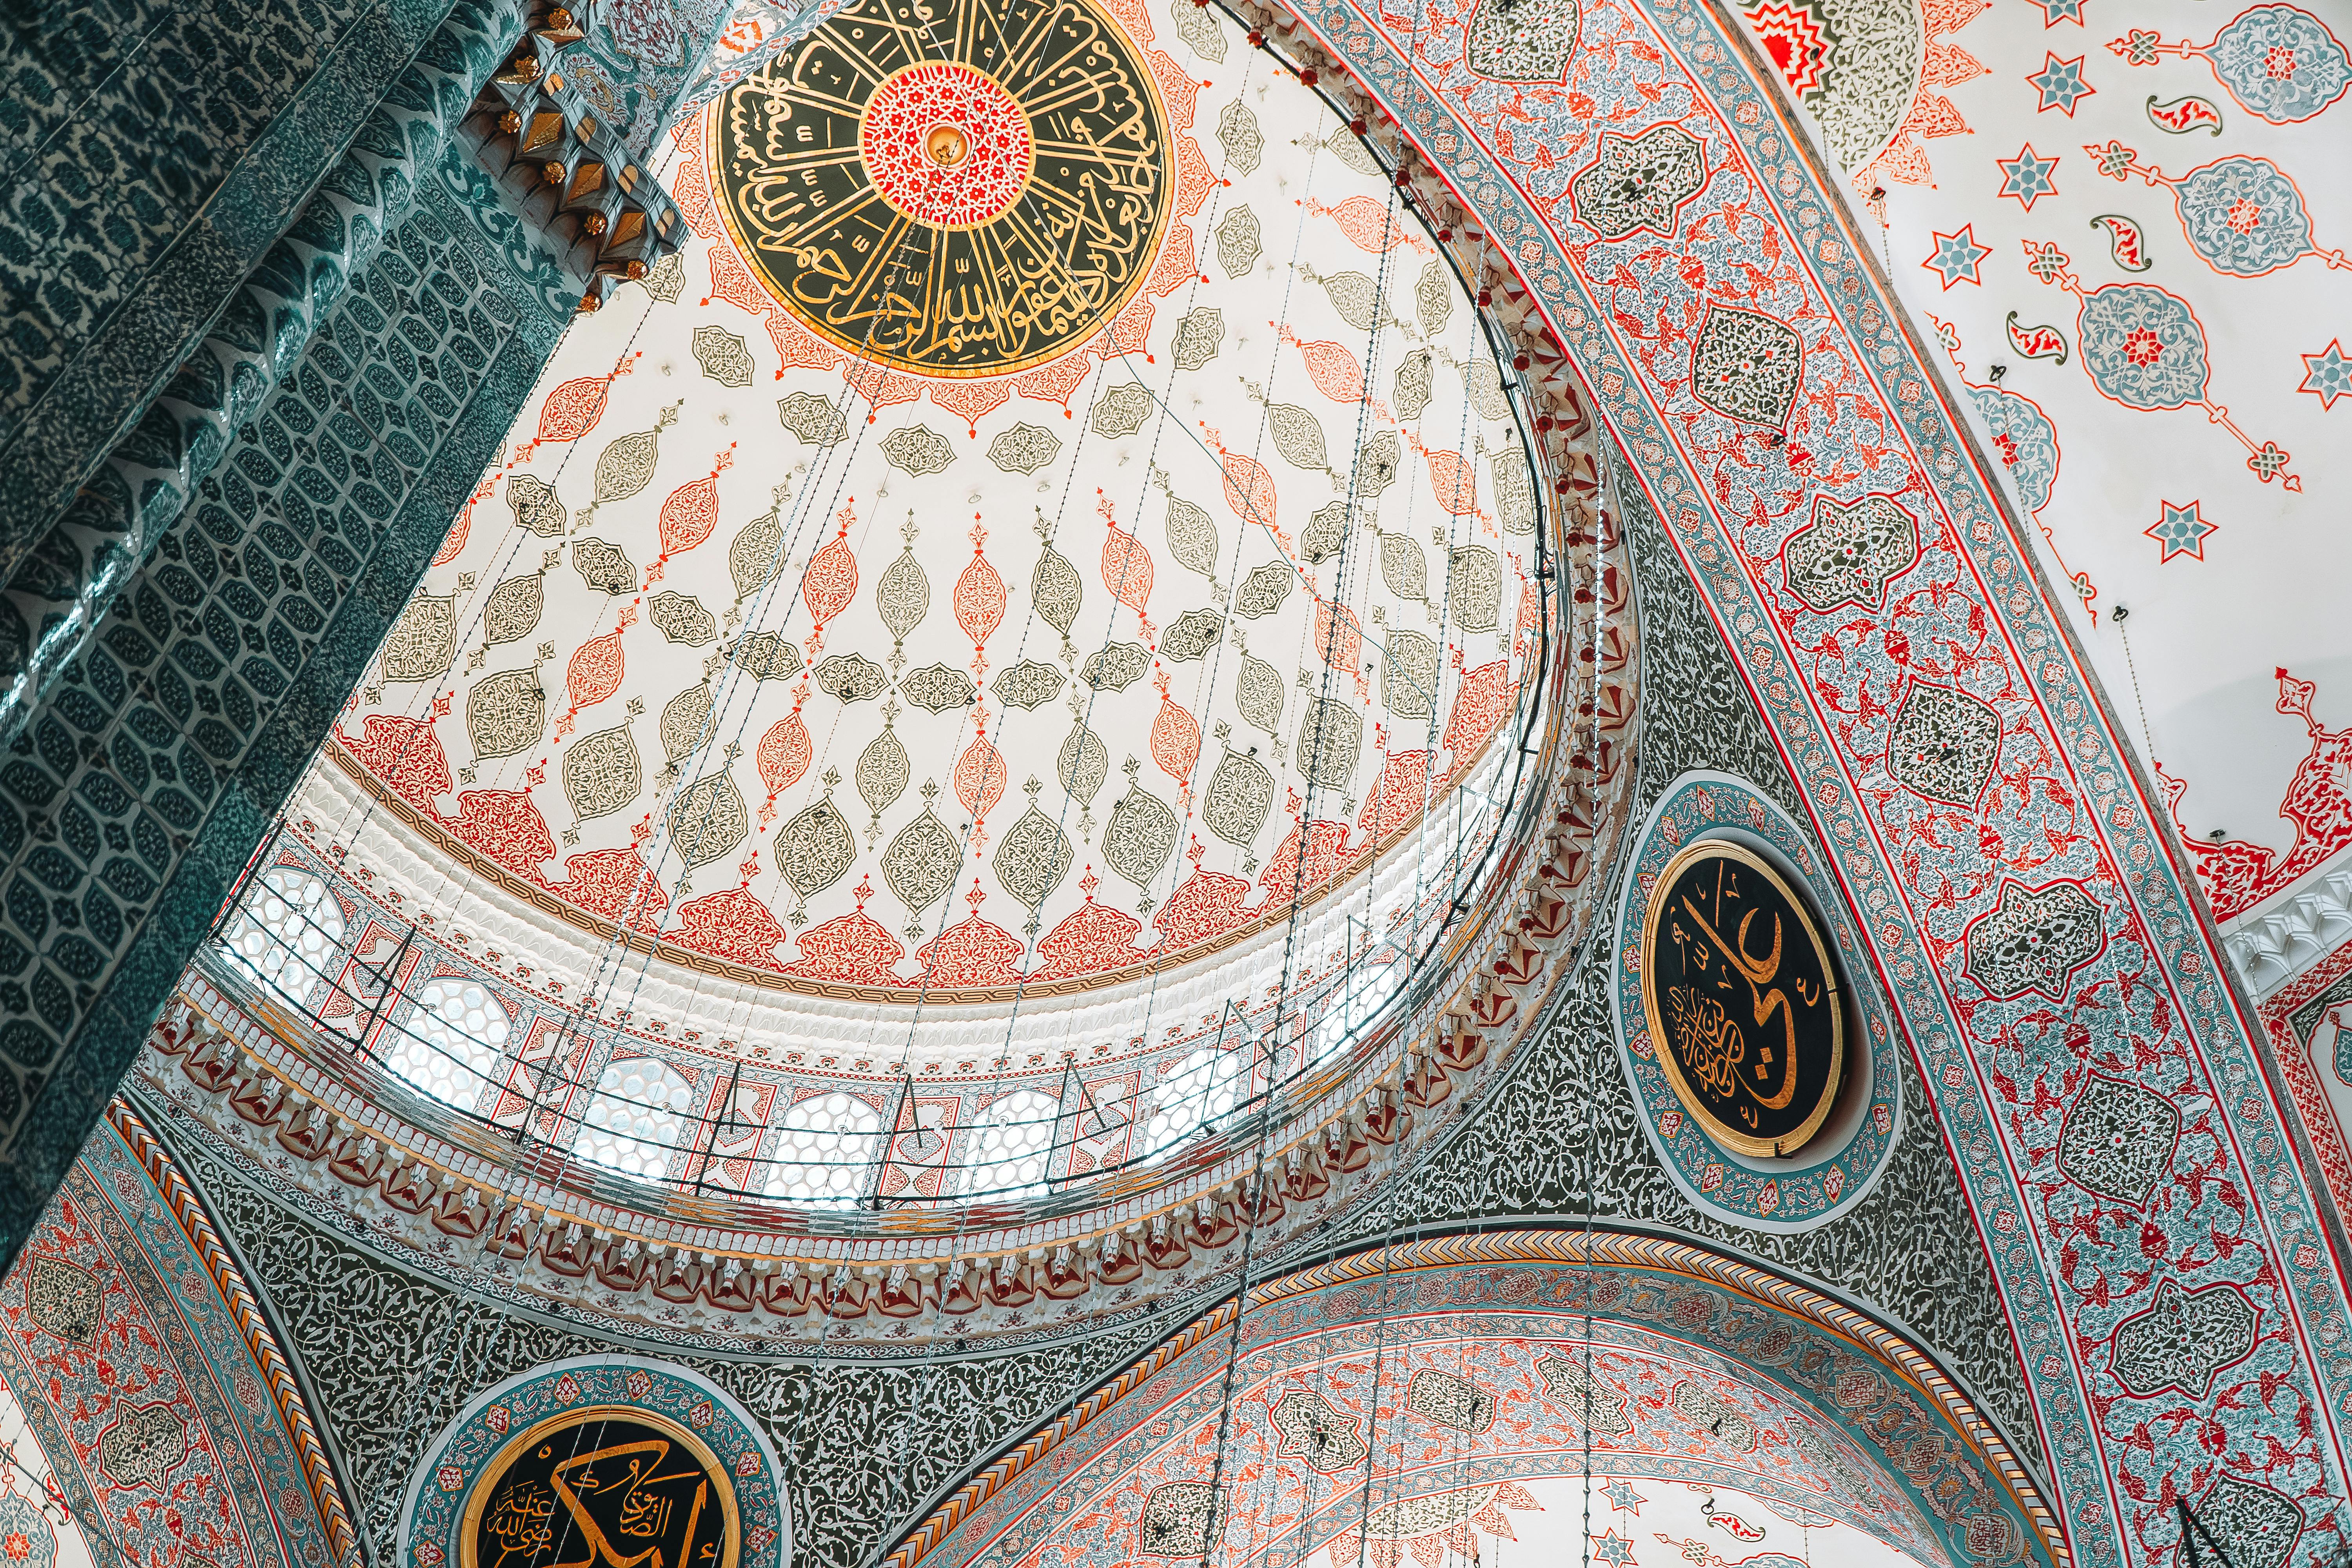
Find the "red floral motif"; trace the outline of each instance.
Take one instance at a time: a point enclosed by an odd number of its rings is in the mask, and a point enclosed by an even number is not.
[[[2292,47],[2274,45],[2266,49],[2264,60],[2265,74],[2270,79],[2280,80],[2289,79],[2294,75],[2296,65],[2296,53]]]
[[[1250,885],[1240,879],[1198,868],[1176,888],[1157,913],[1152,925],[1160,937],[1161,951],[1176,952],[1223,935],[1244,923],[1250,916],[1244,906]]]
[[[565,862],[566,880],[547,883],[548,889],[578,907],[603,919],[648,931],[657,929],[669,905],[669,896],[633,846],[573,853]]]
[[[774,309],[771,300],[753,278],[737,252],[724,244],[713,246],[708,253],[711,279],[711,292],[701,301],[706,306],[716,300],[726,302],[754,315],[762,315]]]
[[[1101,510],[1108,529],[1100,561],[1101,576],[1106,588],[1116,601],[1128,606],[1140,617],[1146,617],[1148,602],[1154,580],[1154,563],[1148,549],[1131,533],[1120,528],[1109,511],[1107,500]]]
[[[2126,334],[2124,344],[2125,356],[2136,366],[2146,367],[2153,364],[2160,356],[2164,346],[2154,331],[2146,328],[2138,328]]]
[[[469,790],[458,795],[458,815],[444,821],[457,837],[499,864],[536,883],[541,879],[541,868],[556,855],[556,846],[544,820],[526,791]]]
[[[1450,514],[1460,516],[1473,515],[1476,510],[1476,489],[1475,468],[1472,463],[1454,451],[1442,447],[1423,447],[1423,452],[1428,466],[1433,491],[1439,506]]]
[[[1360,404],[1365,395],[1363,374],[1355,355],[1340,343],[1332,341],[1303,342],[1286,327],[1281,331],[1282,340],[1298,348],[1310,380],[1324,397],[1347,405]]]
[[[625,670],[621,635],[617,630],[583,643],[574,652],[567,668],[567,689],[572,707],[575,710],[598,704],[617,691]]]
[[[839,354],[800,323],[790,312],[770,310],[767,318],[767,329],[780,359],[779,380],[788,369],[831,370],[840,360]]]
[[[1827,56],[1826,38],[1819,19],[1810,8],[1783,0],[1770,0],[1744,11],[1777,69],[1792,91],[1801,96],[1821,86]]]
[[[1267,890],[1269,906],[1287,904],[1295,895],[1301,900],[1311,898],[1344,872],[1349,859],[1346,847],[1349,829],[1344,822],[1318,819],[1307,825],[1307,849],[1303,874],[1300,864],[1301,828],[1293,827],[1259,878],[1258,886]]]
[[[1360,660],[1363,636],[1354,616],[1347,606],[1318,598],[1316,603],[1312,622],[1314,645],[1319,657],[1329,666],[1355,672]]]
[[[2292,678],[2285,668],[2278,668],[2276,710],[2305,721],[2310,744],[2285,793],[2278,814],[2295,826],[2294,841],[2284,855],[2252,841],[2209,842],[2183,834],[2219,921],[2229,921],[2285,889],[2352,842],[2352,729],[2328,732],[2312,713],[2316,684]],[[2179,801],[2187,783],[2166,776],[2166,790],[2178,825]]]
[[[862,900],[857,910],[811,927],[798,937],[798,958],[782,970],[786,974],[829,983],[892,987],[901,984],[893,970],[905,954],[904,947],[864,911]]]
[[[755,752],[756,766],[772,802],[803,777],[813,757],[813,743],[798,709],[771,726],[759,743]]]
[[[710,474],[676,489],[665,500],[658,516],[658,537],[663,559],[694,549],[709,537],[719,519],[717,476],[731,466],[734,448],[732,445],[717,458]]]
[[[1510,679],[1507,660],[1495,660],[1465,674],[1445,724],[1442,743],[1459,765],[1479,748],[1515,703],[1517,686]]]
[[[1014,984],[1022,978],[1013,966],[1024,949],[1016,938],[974,912],[919,950],[917,956],[923,968],[923,984],[931,987],[955,989]]]
[[[559,385],[543,400],[534,438],[515,449],[513,463],[527,461],[541,444],[574,441],[593,430],[606,409],[611,384],[630,370],[640,354],[632,351],[607,375],[575,377]]]
[[[1085,903],[1062,921],[1037,946],[1041,963],[1030,978],[1039,981],[1070,978],[1108,972],[1139,961],[1146,955],[1133,944],[1141,929],[1140,922],[1122,910],[1097,904],[1089,894]]]
[[[404,802],[431,813],[438,797],[450,792],[455,784],[442,747],[430,720],[372,713],[363,720],[360,738],[339,733],[338,739],[351,755]]]
[[[1381,775],[1364,803],[1358,819],[1358,831],[1365,844],[1376,843],[1416,819],[1423,809],[1433,753],[1427,751],[1411,751],[1388,756]]]
[[[802,589],[803,598],[819,632],[851,603],[859,581],[855,552],[846,544],[846,531],[855,520],[852,508],[844,507],[835,537],[815,553],[804,574]]]
[[[985,817],[1003,796],[1008,769],[1000,754],[985,735],[977,735],[958,760],[951,777],[957,797],[976,820]]]
[[[1331,217],[1349,241],[1369,253],[1379,255],[1407,242],[1420,249],[1419,243],[1412,239],[1410,220],[1402,218],[1387,204],[1360,194],[1330,206],[1310,198],[1304,204],[1308,211]]]
[[[974,526],[974,553],[956,583],[952,595],[952,608],[957,624],[978,649],[1001,624],[1007,602],[1005,583],[982,552],[983,530]],[[1145,579],[1148,594],[1149,575],[1148,558]],[[1106,552],[1106,574],[1109,570]]]
[[[2261,225],[2263,215],[2260,205],[2250,198],[2241,197],[2231,205],[2225,218],[2227,226],[2239,234],[2249,234]]]
[[[1249,524],[1271,527],[1276,516],[1276,490],[1271,475],[1264,466],[1246,455],[1219,449],[1222,460],[1223,488],[1225,502],[1236,517]]]
[[[1994,444],[2006,466],[2014,467],[2019,460],[2020,450],[2014,437],[2005,431],[1995,437]]]
[[[874,89],[860,121],[859,153],[876,189],[891,206],[919,223],[937,227],[962,227],[989,223],[1009,209],[1026,188],[1035,158],[1030,119],[1002,84],[977,69],[957,64],[928,61],[900,68]]]
[[[728,889],[690,901],[680,908],[674,941],[694,951],[754,967],[775,970],[779,965],[776,949],[789,935],[766,906],[745,889]]]
[[[977,377],[934,381],[929,388],[929,399],[937,405],[963,418],[974,436],[978,420],[1008,401],[1014,386],[1003,379]]]
[[[1150,729],[1150,748],[1155,765],[1181,786],[1188,788],[1201,748],[1202,733],[1198,720],[1190,712],[1173,702],[1168,693],[1166,676],[1160,677],[1160,704]]]

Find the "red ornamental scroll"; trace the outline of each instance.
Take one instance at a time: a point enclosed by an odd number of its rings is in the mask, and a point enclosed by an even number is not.
[[[1360,663],[1363,639],[1359,623],[1345,606],[1318,598],[1314,614],[1313,629],[1316,650],[1328,666],[1354,671]]]
[[[611,383],[630,370],[640,353],[631,352],[607,375],[578,377],[560,384],[544,400],[534,438],[516,449],[513,463],[524,462],[542,444],[574,441],[593,430],[606,409]]]
[[[831,983],[887,987],[901,984],[894,966],[904,957],[905,950],[880,924],[864,912],[862,903],[856,910],[812,926],[798,937],[798,957],[782,971],[791,975]]]
[[[796,783],[804,773],[813,758],[813,742],[797,709],[771,726],[760,742],[755,753],[756,766],[772,801]]]
[[[1476,511],[1476,491],[1475,468],[1471,462],[1454,450],[1432,447],[1423,450],[1435,499],[1442,509],[1455,516],[1472,515]]]
[[[567,689],[573,712],[600,702],[613,695],[620,686],[625,669],[621,633],[616,630],[582,644],[571,658],[567,672]]]
[[[1224,498],[1229,508],[1245,523],[1269,527],[1275,522],[1276,494],[1273,478],[1265,467],[1250,457],[1221,450]]]
[[[1156,765],[1181,786],[1188,787],[1201,750],[1202,733],[1198,719],[1170,699],[1166,675],[1158,677],[1161,702],[1150,730],[1150,748]]]
[[[1154,565],[1149,551],[1134,535],[1119,528],[1105,502],[1103,511],[1108,530],[1100,562],[1104,584],[1114,599],[1133,610],[1140,617],[1145,616],[1154,577]]]
[[[803,580],[803,598],[819,631],[851,603],[857,586],[858,575],[855,553],[845,542],[846,531],[855,518],[851,509],[844,508],[836,537],[825,544],[812,560]]]
[[[1310,379],[1323,397],[1345,405],[1356,405],[1364,398],[1364,377],[1356,357],[1345,347],[1333,341],[1303,342],[1285,327],[1282,337],[1298,348]]]
[[[1002,797],[1007,775],[1006,764],[985,735],[978,735],[958,760],[950,778],[958,798],[976,820],[984,817]]]
[[[724,889],[681,906],[674,940],[688,949],[752,967],[772,970],[780,968],[776,950],[790,935],[762,902],[747,891],[739,888]]]
[[[663,502],[658,520],[659,552],[663,559],[691,550],[709,539],[719,517],[716,477],[732,465],[733,444],[719,456],[709,474],[678,488]]]
[[[954,588],[952,601],[955,621],[978,649],[1002,623],[1007,601],[1005,583],[982,552],[981,542],[985,531],[976,527],[974,556],[966,565]]]
[[[1360,194],[1328,208],[1309,201],[1309,209],[1321,211],[1333,219],[1350,241],[1370,254],[1381,254],[1408,240],[1407,226],[1403,220],[1382,203]]]

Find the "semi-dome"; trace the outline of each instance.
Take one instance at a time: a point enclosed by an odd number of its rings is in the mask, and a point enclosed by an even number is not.
[[[544,1211],[633,1237],[683,1188],[735,1247],[791,1250],[779,1237],[934,1232],[963,1249],[1078,1237],[1112,1258],[1276,1163],[1385,1161],[1419,1094],[1503,1058],[1517,1028],[1497,984],[1549,985],[1541,946],[1580,935],[1596,792],[1616,778],[1628,652],[1587,421],[1501,253],[1420,176],[1377,113],[1208,9],[1139,0],[957,16],[864,0],[746,75],[682,131],[668,179],[696,238],[574,329],[379,654],[208,964],[223,1015],[247,1012],[397,1143],[437,1166],[530,1171]]]

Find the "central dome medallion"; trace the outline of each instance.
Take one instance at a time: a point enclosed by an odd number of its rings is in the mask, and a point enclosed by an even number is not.
[[[1127,34],[1087,0],[953,0],[944,7],[906,0],[859,0],[733,96],[711,122],[719,205],[745,257],[785,308],[832,344],[897,369],[938,376],[994,375],[1040,364],[1098,333],[1148,278],[1176,195],[1172,154],[1160,88]]]

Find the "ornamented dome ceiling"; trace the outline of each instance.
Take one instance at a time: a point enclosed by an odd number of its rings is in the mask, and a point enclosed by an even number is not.
[[[381,1191],[406,1245],[512,1230],[519,1179],[548,1226],[597,1255],[549,1289],[659,1293],[651,1259],[674,1245],[797,1258],[823,1235],[893,1268],[856,1309],[809,1279],[719,1264],[744,1310],[777,1289],[884,1339],[914,1302],[1118,1284],[1087,1309],[1132,1314],[1236,1233],[1235,1184],[1278,1160],[1293,1229],[1309,1229],[1375,1184],[1333,1185],[1439,1125],[1413,1114],[1500,1071],[1584,935],[1629,777],[1633,631],[1619,538],[1602,521],[1594,431],[1514,271],[1363,97],[1210,8],[1089,0],[930,16],[871,0],[750,69],[683,131],[669,179],[697,238],[576,326],[394,627],[159,1043],[199,1089],[223,1087],[223,1051],[258,1050],[293,1100],[237,1100],[253,1126],[320,1102],[361,1118],[382,1154],[329,1173]],[[1257,1156],[1236,1107],[1271,1107]]]
[[[1040,43],[1003,79],[925,54],[880,5],[849,11],[719,104],[677,184],[703,237],[647,302],[571,334],[526,442],[443,550],[340,734],[344,752],[422,827],[580,914],[814,991],[918,997],[1125,981],[1247,935],[1383,851],[1403,879],[1354,913],[1384,933],[1490,830],[1512,766],[1430,818],[1423,811],[1486,758],[1543,643],[1528,447],[1476,310],[1366,146],[1314,98],[1234,40],[1223,68],[1135,13],[1122,26],[1081,6],[994,21],[1097,31]],[[1051,84],[1090,53],[1104,59],[1085,88]],[[1198,43],[1228,25],[1180,6]],[[1210,69],[1205,87],[1181,74],[1167,47]]]

